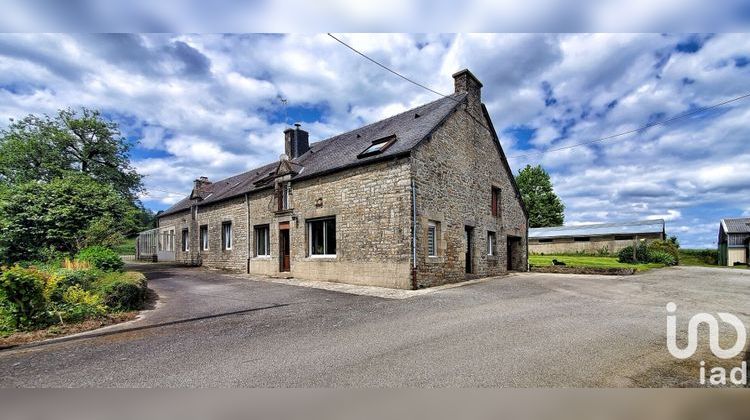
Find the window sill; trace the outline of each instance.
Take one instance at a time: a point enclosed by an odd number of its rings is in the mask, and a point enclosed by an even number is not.
[[[486,256],[488,261],[495,261],[499,260],[499,257],[496,255],[489,255],[489,254]]]
[[[273,213],[276,215],[284,215],[293,213],[294,209],[295,208],[288,208],[290,209],[278,210],[274,211]]]
[[[309,255],[306,259],[310,261],[334,261],[337,259],[337,255]]]
[[[251,260],[271,260],[271,256],[269,255],[259,255],[251,258]]]
[[[428,264],[439,264],[444,263],[444,258],[441,256],[427,256],[425,262]]]

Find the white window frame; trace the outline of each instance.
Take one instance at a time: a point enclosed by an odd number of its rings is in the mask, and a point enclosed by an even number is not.
[[[314,258],[333,258],[337,256],[338,246],[338,241],[336,241],[336,253],[331,254],[327,253],[328,249],[327,248],[328,231],[326,223],[331,221],[336,222],[336,217],[328,217],[324,218],[316,219],[307,221],[308,238],[308,253],[309,257]],[[314,223],[324,223],[323,232],[323,240],[324,254],[313,254],[313,232],[312,227]],[[334,227],[334,236],[336,231],[336,227]]]
[[[206,223],[206,225],[200,225],[199,228],[199,238],[200,244],[199,246],[200,250],[204,251],[208,251],[209,249],[209,227]],[[201,233],[204,232],[204,227],[205,229],[205,236]]]
[[[490,256],[496,256],[496,237],[497,237],[496,233],[492,231],[488,231],[487,234],[487,255]]]
[[[266,224],[264,225],[257,225],[254,227],[255,247],[255,257],[270,257],[270,225]],[[258,246],[260,237],[259,239],[258,234],[261,229],[264,233],[263,237],[265,244],[265,253],[263,254],[259,253]]]
[[[189,228],[188,228],[180,230],[182,231],[181,232],[182,252],[186,252],[190,251],[190,237]]]
[[[428,222],[427,239],[427,251],[428,257],[438,257],[438,248],[437,243],[438,239],[437,230],[437,222]],[[430,240],[432,237],[432,241]]]
[[[233,242],[233,228],[232,230],[233,225],[231,221],[223,221],[221,225],[221,230],[222,250],[232,250]],[[228,228],[228,235],[227,232],[227,226]]]

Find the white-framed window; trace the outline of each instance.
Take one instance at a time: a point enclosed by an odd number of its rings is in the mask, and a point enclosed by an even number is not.
[[[182,251],[185,252],[189,251],[189,229],[187,228],[183,228],[181,237],[182,243]]]
[[[428,222],[427,239],[427,248],[428,256],[433,257],[437,256],[437,223],[431,221]]]
[[[335,218],[326,218],[322,219],[312,220],[307,222],[309,243],[309,255],[314,256],[336,256],[336,225]]]
[[[279,184],[278,184],[276,193],[277,195],[278,207],[278,211],[283,211],[291,209],[291,182],[284,182]]]
[[[222,250],[232,250],[232,221],[226,221],[222,223]]]
[[[254,227],[255,249],[255,256],[270,256],[270,230],[269,225],[259,225]]]
[[[199,231],[200,246],[201,250],[205,251],[209,249],[209,244],[208,225],[201,225]]]
[[[160,248],[158,249],[169,252],[174,251],[174,229],[169,229],[171,230],[166,230],[162,232],[162,240],[160,243]]]
[[[496,254],[496,233],[494,232],[488,231],[487,236],[487,255],[491,256],[495,256]]]

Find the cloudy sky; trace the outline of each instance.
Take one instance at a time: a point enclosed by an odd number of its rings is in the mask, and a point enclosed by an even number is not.
[[[483,96],[514,172],[527,164],[540,164],[552,174],[553,184],[566,205],[566,224],[662,217],[667,220],[668,233],[677,235],[686,247],[714,247],[719,217],[750,215],[750,98],[716,109],[605,142],[558,151],[540,152],[607,136],[750,93],[750,35],[585,34],[563,35],[527,34],[469,35],[343,35],[339,37],[374,58],[440,92],[452,93],[452,72],[469,67],[484,83]],[[192,180],[203,175],[216,180],[276,159],[283,150],[283,131],[288,123],[301,122],[316,141],[436,99],[435,95],[398,78],[358,56],[324,34],[314,35],[0,35],[0,128],[29,113],[54,113],[58,108],[85,106],[99,109],[121,125],[124,135],[139,143],[133,154],[134,164],[145,177],[149,194],[142,198],[147,208],[165,209],[190,189]]]

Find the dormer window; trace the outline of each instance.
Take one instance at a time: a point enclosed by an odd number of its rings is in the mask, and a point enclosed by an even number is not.
[[[372,156],[379,154],[385,151],[389,147],[396,141],[396,135],[392,135],[373,141],[374,142],[356,157],[361,158]]]

